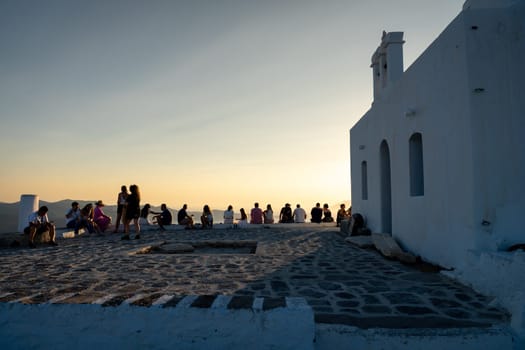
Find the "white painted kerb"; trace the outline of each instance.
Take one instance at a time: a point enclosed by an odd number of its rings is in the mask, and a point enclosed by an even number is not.
[[[175,307],[152,306],[148,307],[132,306],[126,303],[116,307],[104,307],[94,304],[47,304],[27,305],[19,303],[0,303],[0,349],[7,349],[152,349],[313,349],[314,345],[315,326],[312,309],[292,299],[286,307],[277,308],[266,311],[249,309],[205,308],[191,307],[182,302]]]

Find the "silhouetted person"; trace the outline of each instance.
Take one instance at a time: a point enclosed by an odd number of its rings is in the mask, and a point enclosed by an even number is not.
[[[282,223],[293,223],[293,218],[292,214],[291,205],[288,203],[286,203],[284,207],[281,209],[279,218],[279,222]]]
[[[156,214],[153,218],[156,219],[156,223],[157,223],[161,231],[165,231],[165,227],[163,226],[167,226],[172,224],[172,217],[171,213],[167,207],[165,203],[161,204],[161,211],[162,212],[158,213],[151,211],[151,213]]]
[[[320,203],[316,203],[316,206],[312,208],[311,213],[311,222],[314,223],[321,223],[322,221],[323,210],[320,206]]]

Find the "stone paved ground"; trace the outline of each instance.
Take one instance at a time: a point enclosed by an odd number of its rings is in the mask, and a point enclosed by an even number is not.
[[[492,299],[437,273],[421,272],[413,267],[387,260],[373,250],[364,250],[347,244],[335,228],[313,225],[298,227],[293,225],[282,227],[218,230],[196,230],[157,232],[143,232],[141,240],[121,241],[119,235],[85,236],[60,240],[58,247],[40,246],[36,249],[20,248],[0,249],[0,302],[42,303],[57,300],[67,303],[90,303],[107,297],[108,303],[118,304],[124,300],[140,294],[144,296],[141,305],[149,305],[162,295],[225,295],[279,298],[285,296],[304,297],[314,310],[316,322],[346,324],[364,328],[434,328],[483,327],[508,322],[508,314],[503,310],[489,306]],[[256,254],[135,254],[139,249],[164,242],[226,240],[254,240],[258,242]]]

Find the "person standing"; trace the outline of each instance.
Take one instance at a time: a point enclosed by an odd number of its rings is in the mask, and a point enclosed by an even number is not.
[[[306,213],[304,209],[300,207],[300,204],[297,204],[295,209],[294,210],[293,214],[294,222],[297,223],[304,223],[306,219]]]
[[[137,185],[130,185],[130,193],[126,200],[126,206],[124,224],[124,235],[122,236],[122,240],[129,240],[130,238],[129,234],[130,224],[133,219],[135,230],[135,239],[140,239],[140,226],[139,222],[140,212],[140,193],[139,189]]]
[[[28,220],[28,227],[24,228],[24,233],[29,234],[29,248],[36,248],[34,243],[34,239],[37,234],[41,234],[45,232],[49,232],[50,240],[49,244],[55,246],[57,245],[55,238],[55,225],[49,221],[47,214],[48,210],[48,206],[41,206],[38,210],[29,215]]]
[[[252,208],[250,216],[251,220],[250,221],[251,224],[262,224],[263,222],[263,213],[261,209],[260,207],[259,209],[259,203],[257,202],[254,203],[254,208]]]
[[[311,222],[314,223],[321,223],[322,221],[323,210],[320,206],[320,203],[316,203],[316,206],[312,208],[311,213]]]
[[[118,233],[121,220],[121,218],[124,223],[125,214],[126,202],[127,204],[126,200],[129,194],[128,195],[127,187],[124,185],[121,186],[121,191],[118,195],[117,200],[117,216],[116,220],[114,233]]]

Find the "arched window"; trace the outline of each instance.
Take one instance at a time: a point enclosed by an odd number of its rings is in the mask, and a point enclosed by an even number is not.
[[[421,133],[413,133],[409,140],[409,154],[410,176],[410,196],[424,196],[424,187],[423,154],[422,137]]]
[[[362,200],[367,200],[368,198],[368,190],[367,171],[367,163],[366,161],[362,161],[361,166],[361,175],[362,195]]]

